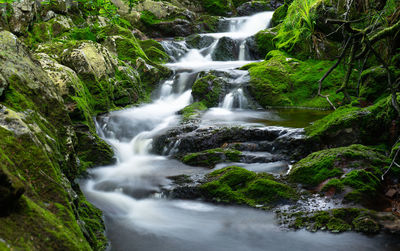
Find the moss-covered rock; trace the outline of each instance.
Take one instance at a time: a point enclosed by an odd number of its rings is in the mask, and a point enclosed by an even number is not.
[[[201,102],[195,102],[185,107],[181,112],[183,121],[186,122],[192,119],[199,117],[200,113],[208,108]]]
[[[265,61],[259,63],[255,63],[244,66],[243,69],[248,69],[251,77],[250,84],[250,91],[252,95],[259,104],[263,106],[298,106],[322,108],[330,108],[330,104],[323,98],[317,96],[318,88],[318,81],[332,65],[331,61],[310,60],[302,61],[294,58],[280,51],[269,51]],[[345,76],[345,72],[344,68],[338,67],[336,74],[332,74],[325,80],[323,93],[330,93],[330,100],[336,105],[341,103],[343,96],[342,94],[336,94],[335,90],[340,86]]]
[[[371,208],[377,208],[374,202],[382,200],[382,186],[380,178],[389,162],[389,159],[374,149],[360,145],[352,145],[348,147],[335,148],[316,152],[311,154],[294,165],[289,175],[290,181],[301,183],[308,187],[314,187],[322,183],[321,191],[337,194],[343,194],[346,202],[351,202],[358,203]],[[381,202],[382,206],[385,202]],[[330,180],[323,184],[328,179]]]
[[[319,211],[311,213],[301,212],[297,212],[288,216],[292,219],[292,223],[289,225],[294,228],[305,228],[312,231],[320,230],[324,230],[326,229],[332,232],[341,232],[353,230],[364,233],[373,234],[380,231],[380,227],[377,222],[378,218],[374,211],[356,208],[339,208],[325,211]]]
[[[92,238],[93,247],[105,245],[104,233],[104,227],[100,217],[94,215],[92,210],[87,218],[78,224],[77,211],[73,204],[87,201],[83,198],[77,198],[73,187],[79,191],[72,181],[80,174],[75,149],[76,140],[74,130],[63,99],[68,96],[67,91],[70,80],[76,80],[72,70],[60,65],[44,56],[40,59],[43,64],[44,72],[42,66],[19,40],[11,33],[4,31],[0,33],[0,50],[2,54],[0,58],[0,73],[9,85],[0,101],[0,157],[2,176],[2,193],[10,204],[5,210],[9,215],[5,217],[0,217],[0,225],[8,227],[0,229],[0,235],[6,244],[15,249],[45,249],[50,246],[56,249],[75,250],[87,250],[91,248],[89,242],[85,237],[82,225],[88,220],[99,223],[99,227],[96,231],[98,238]],[[49,74],[51,67],[54,72],[59,68],[61,73],[53,75]],[[22,189],[26,191],[19,201]],[[62,82],[63,76],[67,78]]]
[[[182,159],[182,160],[185,164],[197,166],[203,166],[207,167],[212,168],[217,164],[223,162],[236,162],[240,161],[241,152],[233,149],[227,149],[217,148],[215,149],[211,149],[196,153],[192,153],[185,155]]]
[[[231,166],[213,172],[208,175],[209,182],[206,183],[200,186],[200,188],[204,197],[213,201],[227,203],[247,204],[247,205],[252,206],[261,205],[267,208],[283,201],[292,200],[298,198],[295,190],[288,186],[275,180],[271,175],[265,174],[258,174],[239,167]]]
[[[306,128],[306,134],[316,142],[324,145],[337,146],[341,146],[358,143],[369,145],[369,144],[374,145],[381,143],[386,143],[393,144],[392,140],[397,137],[396,127],[397,113],[391,103],[391,97],[381,99],[375,104],[369,107],[363,108],[348,106],[341,107],[322,119],[315,122],[310,126]]]
[[[196,102],[201,101],[205,106],[210,107],[216,107],[223,97],[223,93],[222,91],[226,82],[221,78],[213,75],[211,73],[199,79],[193,84],[192,91],[192,96]]]
[[[287,14],[288,8],[288,4],[285,3],[285,4],[276,9],[272,17],[270,25],[272,27],[274,27],[278,25],[283,22]]]
[[[357,173],[369,171],[373,175],[378,175],[382,173],[383,168],[388,162],[387,158],[376,150],[372,148],[360,145],[352,145],[347,147],[334,148],[313,153],[296,163],[293,167],[289,175],[290,180],[309,186],[315,186],[328,179],[333,177],[340,178],[345,174],[343,181],[347,178],[352,181],[353,172]],[[344,185],[350,185],[350,182],[343,182]],[[361,177],[356,174],[357,177]]]
[[[266,29],[266,30],[258,32],[255,36],[255,40],[257,48],[258,54],[263,58],[271,51],[275,49],[275,45],[273,39],[277,34],[273,29]]]

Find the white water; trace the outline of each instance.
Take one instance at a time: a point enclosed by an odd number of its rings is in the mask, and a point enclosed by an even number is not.
[[[116,112],[112,112],[98,123],[98,132],[115,150],[117,161],[115,165],[96,168],[90,171],[91,178],[81,184],[88,199],[104,212],[107,228],[107,236],[111,241],[111,250],[189,250],[193,251],[202,250],[313,250],[317,249],[332,250],[346,250],[356,239],[359,250],[373,250],[379,246],[374,246],[363,237],[355,234],[347,234],[340,236],[342,241],[338,242],[336,236],[325,233],[311,234],[305,231],[293,232],[283,232],[278,229],[271,213],[245,208],[216,206],[197,201],[168,200],[161,197],[161,188],[170,186],[171,181],[165,177],[179,174],[198,175],[204,174],[210,170],[197,167],[190,167],[167,157],[154,155],[150,153],[153,136],[179,123],[179,116],[175,114],[191,102],[190,86],[199,71],[211,69],[225,70],[236,73],[238,84],[245,79],[243,72],[231,70],[250,62],[243,60],[245,56],[241,55],[239,61],[213,62],[210,56],[219,38],[226,36],[241,40],[254,34],[268,25],[273,12],[264,12],[251,17],[230,18],[230,32],[208,34],[217,40],[208,48],[189,50],[183,41],[163,44],[177,62],[166,65],[177,72],[175,76],[163,83],[159,91],[159,97],[149,104]],[[215,124],[217,120],[230,121],[240,121],[251,116],[255,118],[268,116],[268,114],[244,110],[248,102],[241,88],[235,88],[225,98],[220,108],[214,108],[205,114],[203,119]],[[255,164],[248,166],[256,170],[275,170],[279,163],[261,167]],[[243,108],[239,112],[232,108]]]

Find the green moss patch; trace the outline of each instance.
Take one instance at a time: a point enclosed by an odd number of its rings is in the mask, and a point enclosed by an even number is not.
[[[250,84],[250,91],[252,95],[259,104],[263,106],[298,106],[320,108],[330,108],[329,103],[324,99],[318,96],[318,81],[332,65],[332,61],[307,60],[303,61],[295,59],[284,53],[279,51],[270,51],[267,56],[265,61],[247,66],[243,69],[248,69],[251,77]],[[336,94],[335,91],[342,83],[346,74],[344,68],[339,67],[334,74],[331,74],[325,81],[323,87],[323,93],[330,94],[330,99],[336,106],[342,102],[343,94]]]
[[[397,113],[391,104],[391,97],[387,97],[382,99],[375,104],[369,107],[363,108],[348,106],[341,107],[332,113],[322,119],[315,122],[310,126],[306,128],[306,134],[317,141],[323,143],[329,143],[331,145],[341,145],[345,144],[358,143],[375,145],[381,143],[389,143],[395,136],[390,133],[390,129],[397,117]]]
[[[352,145],[348,147],[343,147],[324,150],[313,153],[296,163],[290,173],[289,178],[291,181],[301,183],[307,186],[315,186],[330,178],[340,178],[344,174],[349,171],[345,177],[352,177],[352,172],[360,172],[366,170],[370,172],[374,175],[379,175],[384,166],[388,164],[388,159],[372,148],[361,145]],[[364,170],[359,170],[350,171],[351,169],[362,169]],[[348,182],[343,185],[351,184]],[[335,181],[331,181],[331,185]]]
[[[290,226],[297,229],[302,228],[306,228],[311,231],[322,230],[328,230],[332,232],[341,232],[353,230],[360,232],[366,233],[370,234],[379,232],[380,228],[377,218],[374,212],[369,210],[354,208],[339,208],[335,209],[326,211],[319,211],[308,214],[302,213],[294,213],[288,216],[289,218],[293,217],[294,218]]]
[[[241,152],[236,150],[231,149],[227,149],[218,148],[214,149],[211,149],[196,153],[191,153],[184,156],[182,160],[185,164],[197,166],[202,166],[209,167],[211,168],[215,166],[215,164],[223,162],[236,162],[240,161]]]
[[[209,180],[210,181],[200,186],[203,196],[213,201],[227,203],[245,204],[251,206],[262,205],[265,207],[269,207],[279,202],[296,199],[297,197],[295,190],[288,186],[275,180],[272,176],[264,173],[258,174],[236,166],[231,166],[213,172],[208,175]]]
[[[196,102],[187,106],[181,111],[182,115],[182,120],[185,122],[190,120],[199,116],[201,112],[207,109],[207,106],[202,103],[204,102]]]
[[[201,101],[205,106],[210,107],[208,108],[217,106],[221,98],[223,85],[224,85],[224,81],[222,79],[211,74],[209,74],[199,79],[193,84],[192,91],[192,97],[193,95],[195,101]]]

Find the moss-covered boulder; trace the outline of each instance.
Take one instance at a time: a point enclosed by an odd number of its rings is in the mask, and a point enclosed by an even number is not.
[[[222,100],[223,96],[223,90],[226,83],[222,78],[215,76],[210,73],[205,76],[199,79],[193,84],[192,91],[192,95],[195,101],[201,101],[205,106],[209,107],[213,107],[217,106],[220,101]]]
[[[212,168],[217,164],[223,162],[236,162],[240,161],[241,156],[241,152],[237,150],[231,149],[215,148],[217,149],[211,149],[196,153],[194,153],[186,154],[182,159],[183,163],[190,165],[198,166],[202,166]]]
[[[340,107],[332,113],[321,119],[315,122],[310,126],[306,128],[306,134],[316,142],[321,145],[338,146],[342,146],[352,144],[370,144],[374,145],[382,143],[394,144],[393,140],[398,137],[397,122],[398,115],[391,103],[391,97],[387,97],[382,99],[375,104],[371,106],[364,108],[349,106]]]
[[[283,201],[289,201],[297,198],[297,195],[294,189],[289,186],[277,181],[270,175],[263,173],[258,174],[239,167],[231,166],[210,173],[207,177],[209,181],[199,187],[204,197],[213,201],[227,203],[246,204],[250,206],[260,205],[267,208]]]
[[[318,81],[332,65],[332,62],[328,61],[314,60],[310,59],[304,61],[296,59],[280,51],[275,50],[269,52],[265,61],[244,66],[242,69],[248,69],[251,78],[250,83],[250,92],[257,102],[263,106],[299,106],[321,108],[330,108],[330,104],[325,99],[318,96]],[[345,76],[345,72],[344,68],[339,67],[336,73],[331,75],[325,80],[324,85],[323,93],[330,94],[330,100],[336,105],[342,102],[343,94],[336,94],[336,90],[341,84]]]
[[[346,201],[360,203],[366,206],[374,207],[374,201],[377,201],[382,192],[381,176],[390,160],[375,149],[360,145],[352,145],[348,147],[334,148],[313,153],[295,164],[289,174],[289,180],[302,184],[308,187],[315,187],[320,185],[318,189],[339,194],[344,193],[344,197]]]
[[[39,22],[34,24],[29,35],[30,43],[32,44],[44,42],[49,41],[55,38],[68,31],[74,27],[74,24],[71,18],[66,16],[61,15],[57,15],[57,16],[46,22]]]

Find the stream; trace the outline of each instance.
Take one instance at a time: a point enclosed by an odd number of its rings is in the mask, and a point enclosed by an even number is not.
[[[303,127],[326,114],[326,112],[294,110],[264,110],[252,101],[247,92],[248,72],[236,69],[257,60],[249,48],[249,37],[267,27],[273,12],[262,12],[249,17],[227,18],[221,21],[220,33],[201,34],[197,48],[188,45],[186,41],[164,40],[162,44],[171,58],[171,62],[165,65],[175,72],[171,78],[160,83],[160,88],[155,91],[151,103],[110,113],[97,119],[98,134],[115,149],[116,164],[97,168],[90,171],[89,179],[81,181],[81,187],[89,201],[103,211],[106,225],[106,234],[110,241],[110,250],[157,250],[170,251],[189,250],[193,251],[208,250],[354,250],[400,250],[399,242],[384,235],[368,236],[355,233],[332,234],[327,232],[290,231],[282,229],[276,222],[274,213],[245,207],[216,205],[194,200],[169,199],[163,192],[172,186],[172,181],[166,177],[184,174],[194,178],[200,178],[211,170],[206,168],[188,166],[168,156],[175,151],[184,148],[180,140],[165,146],[160,155],[153,151],[154,138],[172,128],[179,127],[181,118],[178,112],[192,102],[191,87],[197,78],[211,69],[215,75],[220,76],[226,81],[225,96],[217,107],[211,108],[201,116],[197,126],[200,129],[240,126],[252,130],[277,130],[292,137],[302,137]],[[284,158],[264,161],[258,156],[275,155],[262,149],[249,153],[248,163],[235,163],[250,170],[283,174],[287,172],[291,162]],[[232,46],[230,60],[218,61],[223,42]],[[214,168],[221,168],[229,164],[223,163]]]

